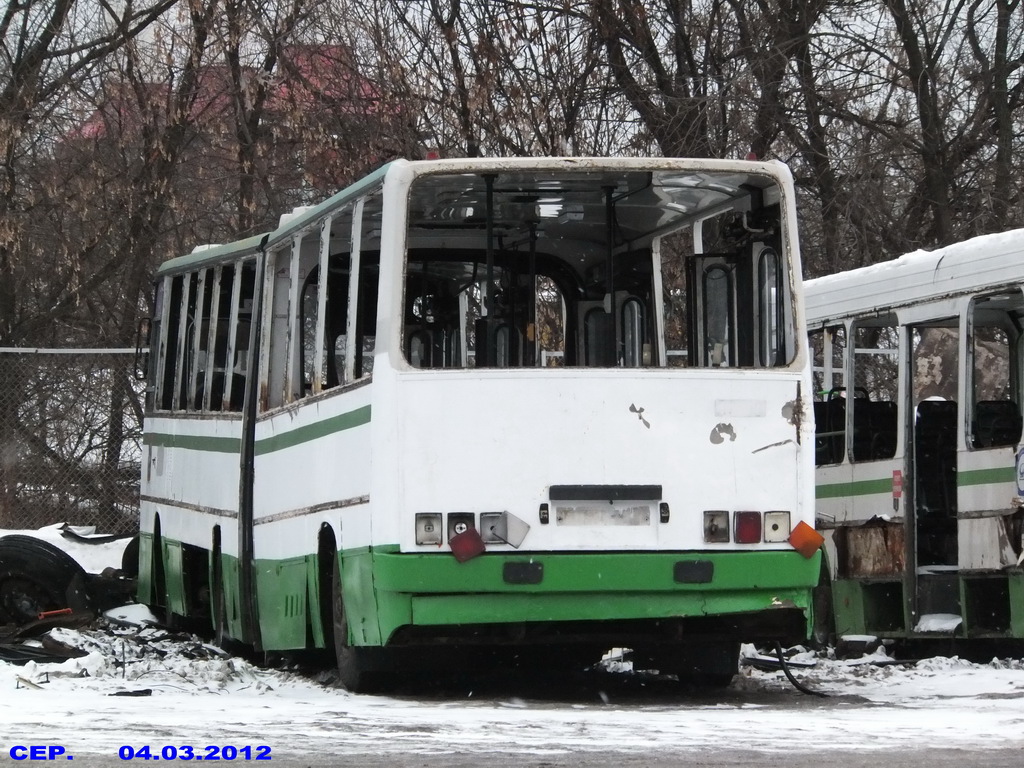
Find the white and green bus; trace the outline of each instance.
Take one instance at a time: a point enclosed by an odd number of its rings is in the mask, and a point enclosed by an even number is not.
[[[883,263],[809,281],[805,285],[816,392],[818,526],[825,535],[837,633],[913,642],[939,640],[946,647],[987,648],[992,642],[1024,639],[1024,540],[1024,467],[1020,452],[1024,370],[1024,229],[977,238],[930,252],[918,251]]]
[[[228,244],[205,246],[163,264],[156,276],[143,459],[139,600],[264,652],[322,648],[335,651],[343,683],[354,691],[384,685],[398,665],[512,649],[520,663],[588,663],[612,647],[630,647],[639,665],[706,681],[730,680],[740,640],[806,638],[820,555],[799,536],[813,525],[813,431],[792,180],[786,166],[773,162],[665,159],[519,158],[393,162],[322,203],[286,214],[272,233]]]

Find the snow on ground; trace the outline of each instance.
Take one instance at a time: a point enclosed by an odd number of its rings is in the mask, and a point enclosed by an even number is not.
[[[513,682],[496,689],[439,693],[428,690],[394,696],[356,696],[325,682],[327,676],[264,668],[225,655],[195,638],[173,637],[162,630],[101,623],[83,630],[54,629],[50,636],[89,654],[59,663],[0,664],[0,759],[16,744],[59,744],[73,754],[117,757],[120,746],[192,746],[199,752],[205,745],[270,746],[275,756],[439,755],[500,753],[539,758],[601,752],[694,754],[726,745],[772,754],[852,750],[925,750],[939,747],[984,750],[1024,749],[1024,663],[1014,659],[975,665],[955,658],[930,658],[912,665],[879,665],[885,655],[845,662],[803,654],[795,660],[816,662],[813,668],[793,671],[805,684],[830,695],[821,699],[797,693],[779,672],[762,672],[746,666],[726,691],[693,693],[641,682],[624,675],[597,676],[588,685],[545,693]],[[139,608],[113,611],[138,619]],[[147,690],[148,696],[114,695]]]
[[[980,750],[1024,746],[1022,704],[1024,700],[1024,663],[998,660],[982,665],[935,657],[907,667],[819,659],[817,668],[795,672],[807,684],[831,695],[827,700],[807,697],[794,691],[780,673],[746,669],[725,692],[656,694],[648,698],[635,688],[591,695],[577,691],[554,697],[519,696],[512,690],[475,696],[471,689],[452,694],[391,697],[353,695],[298,672],[258,668],[239,658],[222,657],[196,639],[175,640],[159,629],[109,628],[53,631],[54,638],[88,651],[88,656],[52,664],[0,665],[0,755],[13,744],[58,743],[75,753],[116,755],[120,745],[268,745],[279,755],[321,752],[335,755],[468,753],[501,751],[541,756],[592,751],[701,750],[727,743],[762,752],[801,752],[822,750],[923,749],[939,746]],[[150,690],[147,697],[123,697],[114,693]]]

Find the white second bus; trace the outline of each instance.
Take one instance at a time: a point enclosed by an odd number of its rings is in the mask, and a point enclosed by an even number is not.
[[[887,262],[809,281],[805,284],[809,332],[814,355],[818,527],[825,531],[837,633],[904,640],[964,640],[981,649],[986,641],[1024,639],[1024,574],[1021,570],[1024,515],[1022,510],[1021,405],[1024,400],[1024,229],[977,238],[931,252],[918,251]]]

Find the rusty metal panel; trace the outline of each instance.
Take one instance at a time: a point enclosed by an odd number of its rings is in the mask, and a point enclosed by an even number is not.
[[[857,578],[901,575],[905,569],[906,558],[905,535],[903,524],[877,520],[873,520],[860,526],[843,528],[837,532],[842,540],[843,545],[840,549],[841,570],[848,577]]]

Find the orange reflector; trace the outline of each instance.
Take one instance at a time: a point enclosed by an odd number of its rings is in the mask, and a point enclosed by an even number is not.
[[[449,540],[449,543],[453,554],[459,562],[465,562],[483,553],[486,548],[481,536],[475,528],[471,527],[463,532],[456,535]]]
[[[814,555],[824,542],[824,537],[805,522],[801,521],[794,528],[789,538],[789,542],[800,554],[809,559]]]

